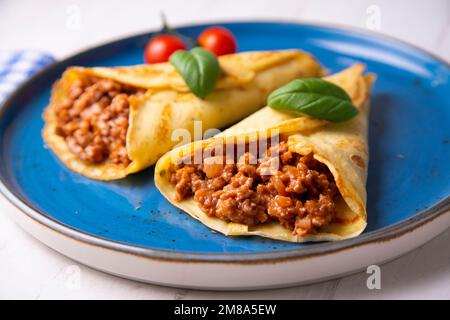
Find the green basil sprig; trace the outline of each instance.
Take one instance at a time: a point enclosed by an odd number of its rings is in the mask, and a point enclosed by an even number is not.
[[[204,98],[213,91],[220,76],[221,72],[219,63],[217,57],[211,52],[199,47],[195,47],[190,51],[177,51],[171,55],[169,59],[171,64],[176,68],[179,73],[183,78],[193,94],[201,98]]]
[[[358,114],[358,110],[353,106],[350,97],[343,89],[332,83],[321,79],[313,78],[302,79],[294,80],[271,93],[268,99],[268,105],[274,109],[285,110],[297,113],[305,114],[312,117],[333,122],[341,122],[349,120]]]

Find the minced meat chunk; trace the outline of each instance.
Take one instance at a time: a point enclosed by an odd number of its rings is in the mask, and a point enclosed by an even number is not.
[[[317,228],[325,226],[332,221],[336,213],[335,202],[339,194],[332,174],[325,165],[314,159],[313,153],[303,156],[289,151],[286,142],[282,142],[270,148],[265,156],[258,159],[248,151],[231,164],[225,161],[225,156],[205,158],[202,164],[181,164],[170,169],[170,180],[175,186],[176,190],[175,194],[176,200],[180,201],[189,196],[194,196],[200,207],[207,215],[216,217],[223,220],[253,226],[275,220],[288,229],[301,236],[315,232]]]
[[[71,85],[65,98],[55,105],[55,113],[57,122],[56,133],[64,138],[70,150],[80,159],[89,163],[100,163],[108,159],[115,164],[126,166],[130,163],[126,148],[126,137],[128,128],[129,104],[129,96],[135,94],[141,94],[144,90],[120,84],[111,80],[88,77],[74,81]]]

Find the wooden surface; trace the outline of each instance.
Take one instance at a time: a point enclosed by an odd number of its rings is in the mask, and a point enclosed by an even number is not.
[[[359,1],[241,0],[213,1],[203,0],[189,1],[72,1],[0,1],[0,48],[5,50],[26,49],[36,49],[49,52],[60,58],[94,45],[121,37],[160,28],[159,12],[164,11],[173,26],[195,22],[272,19],[333,23],[370,29],[402,39],[450,60],[450,2],[445,0],[411,1]],[[144,284],[113,277],[81,265],[49,249],[20,230],[6,215],[7,211],[14,215],[15,209],[0,195],[0,285],[0,298],[59,299],[69,298],[116,299],[192,299],[200,298],[233,299],[326,299],[331,298],[380,299],[435,298],[450,299],[450,229],[427,244],[400,258],[381,266],[381,290],[368,290],[366,284],[368,274],[363,272],[336,280],[310,285],[285,289],[247,292],[213,292],[175,289]]]

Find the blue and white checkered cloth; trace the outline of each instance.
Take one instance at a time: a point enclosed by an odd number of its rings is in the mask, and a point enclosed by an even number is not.
[[[21,84],[33,74],[49,64],[55,61],[51,55],[45,53],[34,51],[14,51],[12,52],[0,51],[0,104]]]

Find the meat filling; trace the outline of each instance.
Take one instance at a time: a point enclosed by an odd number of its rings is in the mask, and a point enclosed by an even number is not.
[[[64,138],[69,148],[77,157],[86,162],[97,164],[109,159],[114,164],[125,166],[130,163],[126,148],[126,136],[128,128],[129,104],[129,95],[143,94],[143,90],[120,84],[111,80],[90,77],[74,81],[70,87],[67,95],[64,100],[55,105],[55,113],[57,121],[56,128],[56,133]]]
[[[209,216],[216,217],[223,220],[253,226],[275,220],[295,234],[301,236],[315,232],[317,228],[325,226],[331,222],[336,214],[335,203],[339,194],[333,176],[327,166],[314,159],[313,153],[303,156],[289,151],[286,142],[270,147],[266,155],[258,159],[250,152],[246,152],[232,163],[225,161],[225,156],[205,158],[200,165],[190,164],[180,164],[170,169],[170,180],[176,187],[175,197],[178,202],[193,195],[202,210]],[[272,170],[274,163],[279,165]]]

